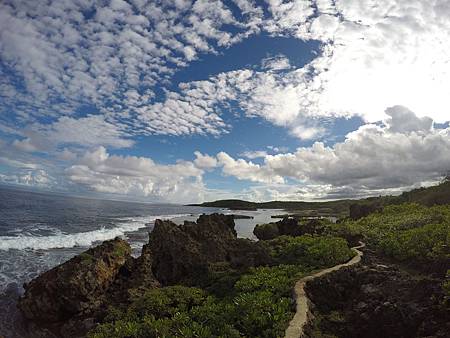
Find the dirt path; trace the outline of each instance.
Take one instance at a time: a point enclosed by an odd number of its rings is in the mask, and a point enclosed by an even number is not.
[[[309,300],[306,295],[304,288],[307,282],[316,278],[337,270],[343,267],[350,266],[360,262],[363,253],[359,249],[363,248],[366,245],[360,241],[361,246],[353,247],[352,250],[357,254],[350,261],[320,271],[312,275],[307,276],[299,280],[295,285],[294,290],[296,305],[296,312],[285,333],[285,338],[299,338],[303,337],[303,328],[307,322],[309,310]]]

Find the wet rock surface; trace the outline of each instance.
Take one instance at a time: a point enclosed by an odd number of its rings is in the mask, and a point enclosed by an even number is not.
[[[404,270],[397,265],[379,259],[367,249],[361,265],[349,268],[345,268],[310,282],[306,284],[306,291],[311,301],[314,319],[310,322],[306,330],[308,337],[329,336],[350,338],[401,337],[407,338],[416,337],[447,337],[450,330],[450,309],[444,305],[444,297],[442,289],[442,279]]]

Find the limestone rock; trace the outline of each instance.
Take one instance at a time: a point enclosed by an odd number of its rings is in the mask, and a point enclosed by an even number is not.
[[[41,323],[45,325],[66,320],[79,314],[93,312],[101,305],[105,292],[114,281],[120,269],[130,256],[131,249],[128,243],[120,239],[116,238],[91,249],[44,273],[29,283],[24,285],[25,293],[19,301],[19,307],[26,318],[36,323]]]

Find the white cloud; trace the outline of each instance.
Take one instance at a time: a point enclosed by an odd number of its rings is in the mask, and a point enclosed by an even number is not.
[[[236,160],[223,153],[218,154],[219,161],[223,166],[224,174],[256,182],[269,183],[282,183],[288,179],[301,183],[306,188],[316,185],[328,187],[327,194],[317,196],[358,196],[364,194],[398,191],[402,188],[409,187],[420,182],[437,180],[450,169],[450,129],[432,129],[430,119],[420,119],[404,107],[395,107],[386,112],[398,120],[388,119],[383,126],[368,124],[347,135],[345,141],[327,147],[321,142],[316,142],[310,147],[297,148],[296,152],[265,156],[263,165],[256,165],[241,159]],[[405,128],[398,130],[403,118],[405,122]],[[396,116],[394,111],[402,113]]]
[[[110,155],[103,146],[94,150],[86,152],[78,163],[66,169],[66,174],[69,180],[97,192],[104,193],[146,197],[150,200],[177,202],[189,202],[202,200],[205,189],[202,180],[203,171],[197,168],[190,162],[180,162],[170,165],[162,165],[155,163],[152,159],[143,157]]]
[[[194,163],[198,168],[207,170],[210,169],[217,167],[217,159],[206,154],[202,154],[201,152],[197,151],[194,152],[194,153],[196,157],[194,161]]]
[[[257,150],[259,151],[245,151],[239,155],[249,159],[263,158],[267,156],[268,154],[267,152],[262,150]]]
[[[39,169],[35,170],[23,170],[15,174],[9,175],[4,174],[0,174],[0,181],[10,184],[24,185],[28,186],[44,188],[51,188],[55,183],[55,179],[51,176],[43,169]]]
[[[102,115],[90,115],[89,116],[77,119],[70,117],[61,117],[52,124],[41,124],[37,123],[20,133],[27,138],[20,140],[14,140],[13,145],[19,150],[29,152],[37,152],[35,151],[50,152],[55,148],[62,145],[73,145],[85,147],[91,147],[101,145],[116,148],[125,148],[130,147],[135,143],[128,136],[123,125],[106,121]]]
[[[285,70],[291,68],[290,62],[288,58],[283,55],[278,55],[280,56],[266,58],[262,60],[261,64],[263,69],[268,70],[274,71]]]
[[[283,177],[272,172],[270,168],[261,166],[257,164],[240,159],[235,160],[225,152],[221,152],[217,155],[218,163],[222,168],[222,172],[226,175],[235,177],[241,180],[248,180],[253,182],[270,183],[284,183]]]
[[[424,117],[420,118],[416,116],[414,112],[411,111],[405,107],[401,106],[396,106],[386,109],[386,114],[390,117],[386,122],[389,126],[389,131],[402,133],[411,132],[429,132],[433,125],[433,120],[428,117]]]

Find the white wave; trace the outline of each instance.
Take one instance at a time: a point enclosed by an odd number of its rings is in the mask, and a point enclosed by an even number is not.
[[[145,227],[147,223],[153,222],[157,219],[170,219],[176,217],[187,216],[184,214],[176,215],[164,215],[144,217],[124,219],[122,223],[118,223],[116,227],[112,228],[107,228],[103,227],[96,230],[85,232],[67,234],[62,232],[46,236],[31,236],[27,234],[21,234],[17,236],[0,236],[0,250],[23,249],[45,250],[59,248],[84,247],[88,247],[97,242],[112,239],[119,236],[123,236],[127,233],[133,232]]]

